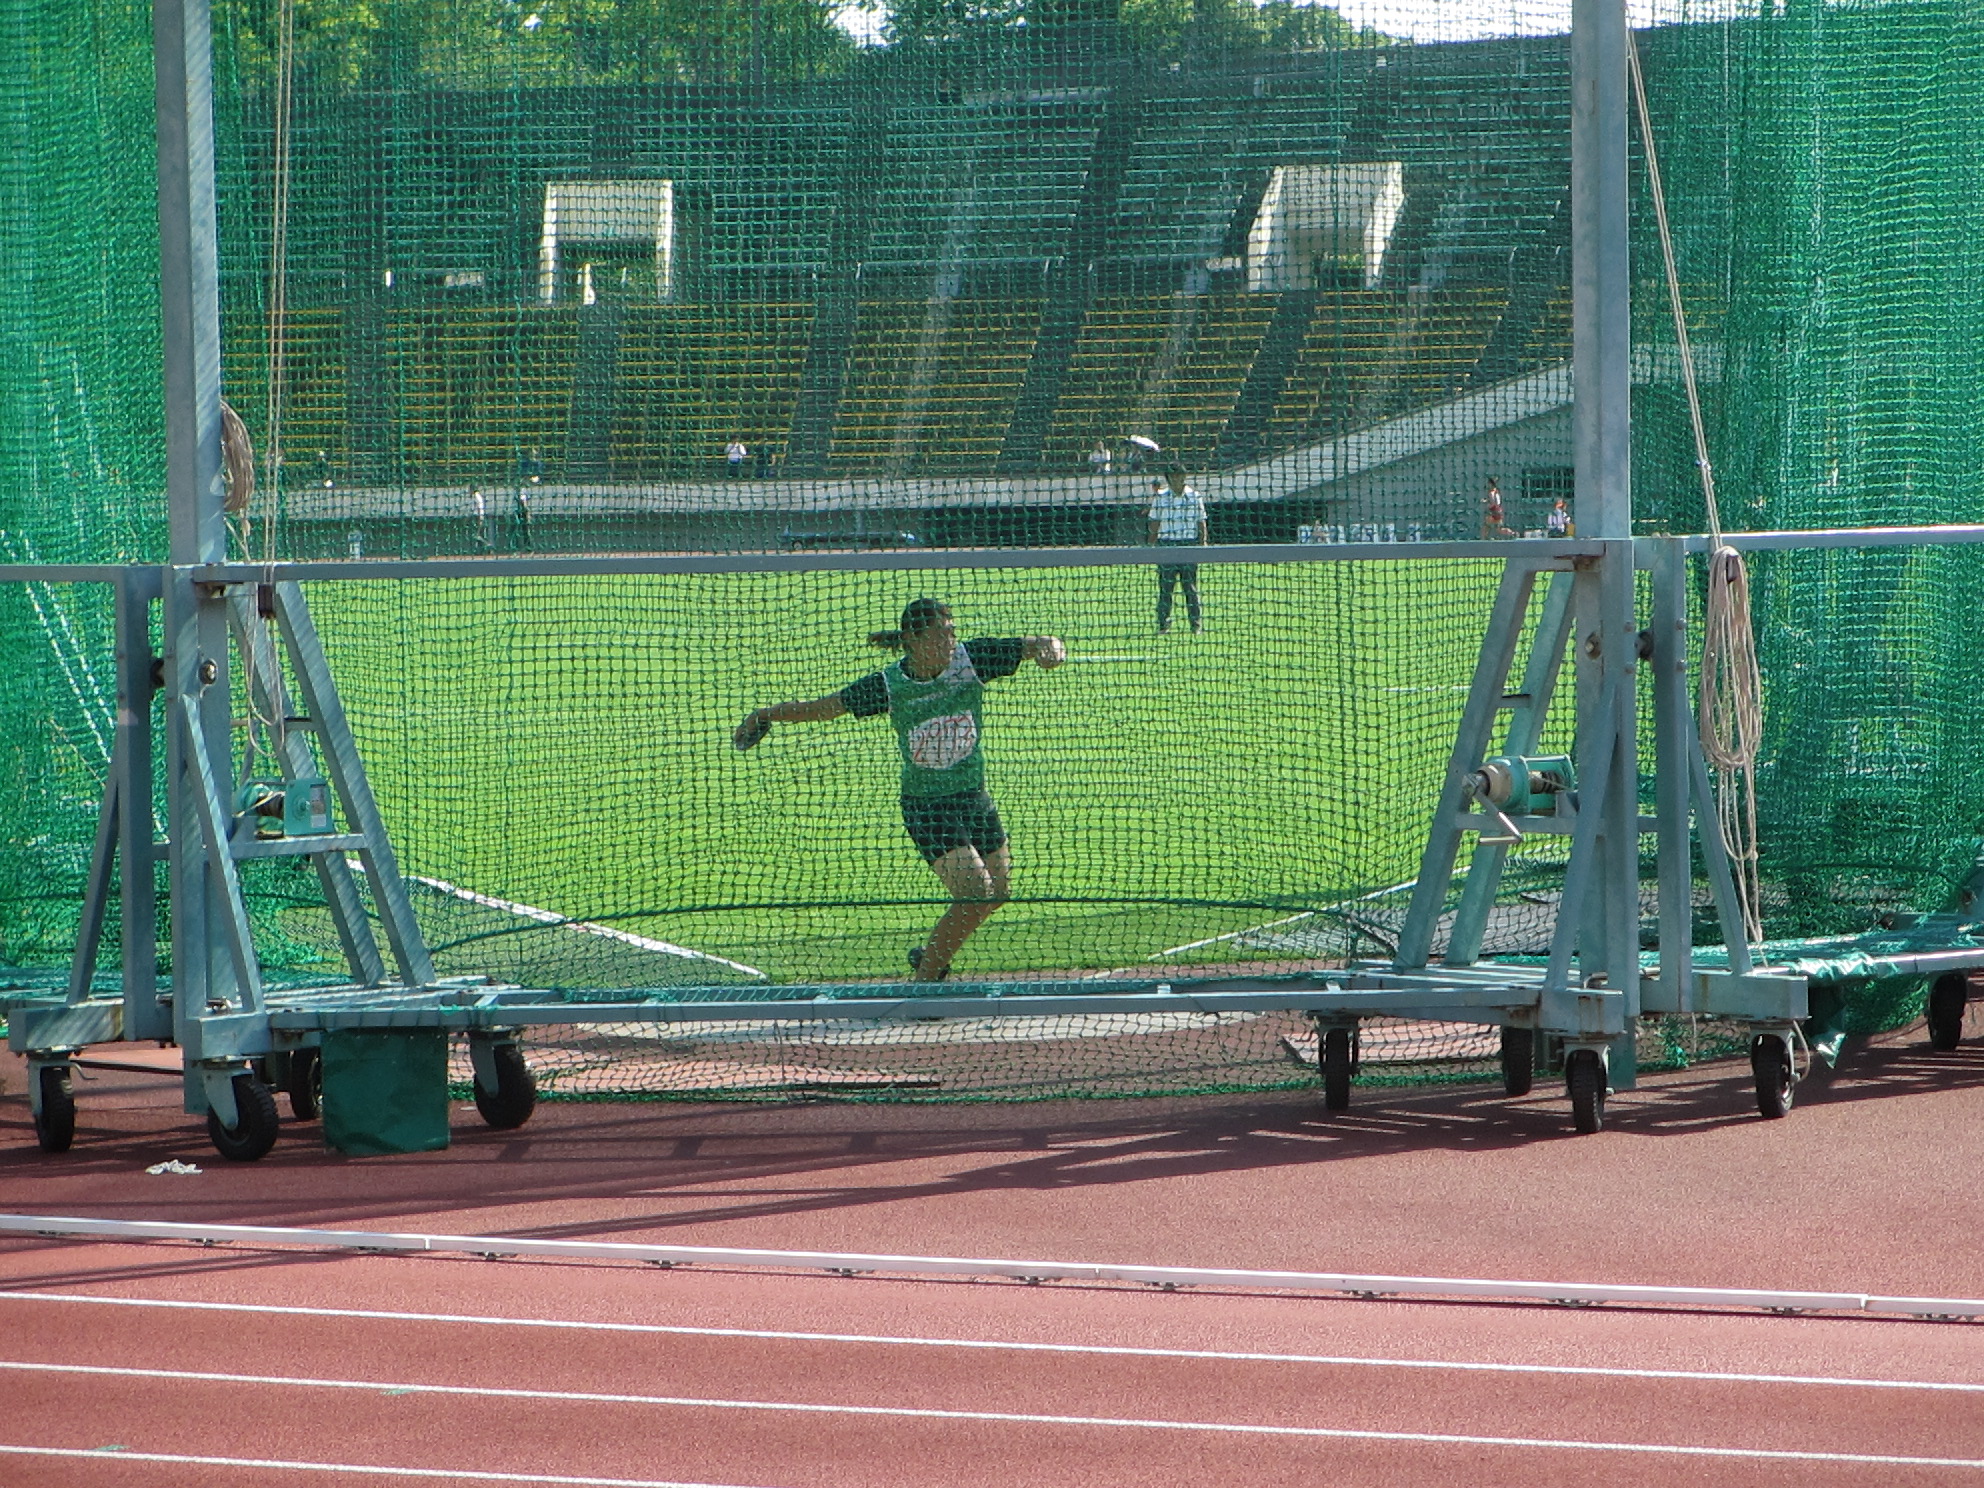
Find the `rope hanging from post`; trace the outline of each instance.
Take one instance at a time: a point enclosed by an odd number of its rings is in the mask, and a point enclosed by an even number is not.
[[[1716,773],[1719,827],[1734,875],[1744,922],[1742,933],[1752,943],[1762,939],[1761,891],[1758,875],[1755,774],[1762,733],[1761,677],[1756,657],[1747,569],[1741,554],[1724,540],[1696,373],[1637,43],[1629,28],[1627,56],[1660,243],[1696,457],[1714,549],[1710,558],[1698,700],[1698,728],[1706,761]]]
[[[256,488],[254,451],[245,423],[233,407],[224,399],[220,402],[224,490],[223,508],[230,518],[239,518],[241,522],[241,540],[245,549],[249,525],[251,504]]]

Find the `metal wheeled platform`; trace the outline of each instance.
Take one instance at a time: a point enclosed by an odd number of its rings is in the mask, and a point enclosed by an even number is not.
[[[1623,4],[1581,5],[1570,36],[1571,262],[1579,539],[1331,545],[518,556],[458,561],[231,562],[222,480],[220,299],[208,0],[161,0],[154,6],[168,562],[0,573],[0,580],[102,582],[116,587],[117,725],[73,969],[65,991],[6,996],[11,1046],[28,1057],[37,1136],[45,1151],[66,1150],[76,1127],[69,1073],[84,1050],[119,1040],[169,1042],[182,1051],[184,1100],[228,1158],[259,1158],[277,1135],[272,1083],[285,1083],[299,1111],[315,1103],[309,1072],[320,1041],[345,1032],[440,1031],[467,1039],[479,1108],[497,1126],[524,1121],[536,1097],[519,1039],[528,1027],[562,1024],[927,1020],[1068,1014],[1301,1012],[1316,1021],[1324,1107],[1342,1110],[1358,1070],[1358,1022],[1381,1015],[1499,1027],[1505,1089],[1528,1092],[1540,1038],[1559,1042],[1576,1127],[1598,1130],[1608,1090],[1632,1085],[1637,1024],[1645,1014],[1709,1015],[1747,1026],[1762,1115],[1784,1115],[1795,1079],[1794,1046],[1820,960],[1751,954],[1690,705],[1687,557],[1699,538],[1636,536],[1631,496],[1632,287],[1625,88],[1628,35]],[[437,978],[304,596],[303,582],[599,575],[1487,559],[1503,567],[1394,957],[1296,976],[560,991]],[[264,978],[237,865],[286,856],[313,867],[350,982],[288,989]],[[1510,849],[1530,835],[1562,841],[1563,884],[1545,957],[1524,964],[1480,955]],[[1966,968],[1984,963],[1984,938],[1954,923],[1917,927],[1919,942],[1879,952],[1869,964],[1959,988]],[[1727,950],[1693,947],[1695,852],[1700,850]],[[1650,835],[1659,876],[1655,933],[1642,924],[1639,867]],[[160,977],[158,870],[170,869],[170,983]],[[116,899],[121,974],[107,991],[95,971]],[[235,725],[245,710],[267,736],[244,750]],[[1951,1037],[1946,995],[1932,1002],[1932,1037]],[[1644,690],[1654,706],[1650,741],[1636,710]],[[1639,795],[1644,775],[1658,793],[1648,816]],[[1824,534],[1793,534],[1787,544],[1823,545]],[[1545,738],[1568,715],[1567,741]]]

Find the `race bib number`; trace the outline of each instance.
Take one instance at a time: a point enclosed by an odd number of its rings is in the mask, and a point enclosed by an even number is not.
[[[933,770],[949,769],[969,758],[978,743],[977,724],[969,712],[930,719],[908,731],[907,738],[908,753],[912,763],[922,768]]]

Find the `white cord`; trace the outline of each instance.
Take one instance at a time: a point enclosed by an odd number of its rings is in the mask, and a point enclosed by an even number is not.
[[[1755,649],[1747,571],[1741,554],[1725,544],[1669,221],[1636,39],[1628,30],[1628,60],[1665,271],[1698,468],[1715,551],[1711,554],[1698,709],[1698,726],[1706,760],[1717,773],[1718,824],[1735,879],[1746,939],[1754,943],[1762,938],[1754,776],[1762,735],[1761,679]]]
[[[1755,772],[1763,725],[1760,674],[1755,653],[1747,575],[1740,553],[1724,546],[1711,555],[1700,681],[1699,725],[1705,759],[1718,774],[1718,814],[1740,901],[1747,939],[1761,940],[1761,901],[1757,870]]]

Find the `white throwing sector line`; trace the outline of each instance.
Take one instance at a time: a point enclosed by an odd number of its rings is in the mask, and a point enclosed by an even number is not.
[[[209,1466],[393,1477],[443,1479],[454,1482],[493,1482],[527,1484],[567,1485],[571,1488],[739,1488],[739,1485],[722,1485],[671,1480],[639,1480],[590,1476],[554,1475],[449,1468],[442,1469],[146,1452],[123,1450],[44,1447],[20,1444],[0,1444],[0,1454]]]
[[[1327,912],[1374,900],[1415,887],[1417,879],[1373,891],[1314,910],[1300,912],[1277,920],[1159,951],[1144,958],[1151,961],[1254,934]]]
[[[1345,1274],[853,1253],[775,1251],[760,1249],[184,1223],[0,1214],[0,1230],[57,1238],[157,1239],[411,1253],[463,1252],[485,1257],[522,1256],[819,1271],[840,1275],[867,1272],[900,1275],[982,1275],[1029,1281],[1130,1282],[1169,1287],[1206,1286],[1342,1294],[1360,1297],[1423,1296],[1588,1305],[1608,1303],[1911,1315],[1942,1320],[1984,1317],[1984,1300],[1882,1296],[1846,1293]]]
[[[156,1299],[0,1290],[0,1301],[19,1300],[313,1318],[436,1323],[767,1341],[896,1346],[1043,1354],[1164,1359],[1195,1362],[1261,1363],[1700,1382],[1841,1387],[1984,1394],[1984,1383],[1589,1366],[1183,1349],[1131,1346],[835,1333],[580,1320],[525,1318],[172,1299]]]
[[[99,1377],[472,1398],[797,1414],[1208,1433],[1226,1435],[1582,1450],[1616,1453],[1829,1463],[1984,1468],[1984,1460],[1648,1443],[1282,1425],[1269,1423],[1193,1421],[916,1407],[739,1399],[315,1378],[0,1360],[0,1370]]]
[[[442,880],[420,875],[406,875],[410,880],[465,902],[514,914],[533,921],[618,941],[641,949],[688,959],[707,961],[723,965],[753,977],[764,978],[768,975],[762,970],[715,955],[596,923],[575,921],[541,908],[482,894]]]

